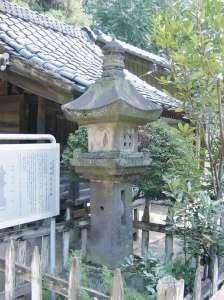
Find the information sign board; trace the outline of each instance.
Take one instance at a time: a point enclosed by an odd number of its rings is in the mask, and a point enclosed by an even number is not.
[[[53,143],[37,143],[35,144],[4,144],[0,145],[0,229],[5,228],[56,216],[59,212],[59,179],[60,155],[59,144]]]

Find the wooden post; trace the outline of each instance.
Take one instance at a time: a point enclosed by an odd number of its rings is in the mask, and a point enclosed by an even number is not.
[[[201,269],[200,260],[200,256],[197,257],[196,266],[196,271],[194,285],[193,296],[193,300],[201,300],[201,288],[202,290],[201,281]]]
[[[64,231],[63,234],[63,238],[62,236],[63,242],[63,270],[67,270],[69,254],[70,235],[70,230],[66,231]],[[70,219],[70,210],[68,207],[66,210],[65,222],[66,221],[68,222]]]
[[[166,231],[165,236],[165,258],[167,263],[171,258],[172,258],[174,250],[173,241],[174,243],[173,238],[173,234],[171,232],[167,233]]]
[[[207,262],[204,266],[203,273],[203,279],[204,281],[208,278],[209,270],[209,266]]]
[[[184,298],[184,281],[183,279],[179,280],[177,280],[171,276],[167,276],[159,280],[158,284],[157,285],[157,300],[183,300]]]
[[[76,257],[74,257],[71,268],[69,276],[69,281],[68,296],[68,300],[79,300],[80,298],[80,268],[79,259]]]
[[[70,234],[70,231],[64,231],[63,234],[62,238],[63,242],[63,270],[67,270],[68,265],[69,251]]]
[[[149,246],[149,234],[150,232],[146,230],[142,230],[142,245],[141,249],[142,255],[143,257],[148,250]],[[151,203],[146,198],[146,201],[143,215],[142,220],[142,222],[144,222],[148,224],[150,223],[150,217]]]
[[[85,259],[87,251],[87,241],[88,231],[86,227],[87,226],[88,222],[86,221],[82,221],[78,223],[80,224],[79,225],[83,227],[83,228],[81,228],[81,259]],[[86,226],[84,227],[82,226]]]
[[[2,79],[0,81],[0,96],[7,96],[8,94],[8,82]]]
[[[42,300],[42,281],[41,268],[41,264],[39,252],[37,245],[34,249],[32,257],[31,268],[31,280],[32,296],[32,300]]]
[[[215,294],[218,290],[218,274],[219,276],[218,271],[218,258],[216,253],[213,253],[212,256],[212,263],[211,261],[212,265],[212,274],[211,274],[212,276],[211,281],[212,283],[211,288],[211,292],[210,294],[211,296]]]
[[[111,300],[123,300],[124,298],[124,294],[123,283],[122,279],[121,270],[119,269],[115,269],[113,275],[112,292]]]
[[[139,221],[139,212],[138,208],[134,208],[133,213],[133,220],[135,221]],[[137,242],[139,238],[139,231],[138,229],[134,229],[133,240]]]
[[[11,240],[9,245],[6,250],[5,259],[5,300],[14,300],[15,298],[15,249],[13,240]]]
[[[43,273],[47,273],[49,270],[49,263],[50,241],[50,237],[47,235],[43,236],[42,235],[41,246],[41,268]]]
[[[19,240],[18,245],[16,258],[16,262],[21,265],[26,265],[27,257],[27,241],[25,240]],[[24,281],[22,277],[22,274],[21,277],[20,275],[16,281],[16,284],[20,284],[24,283]]]
[[[27,253],[27,241],[25,240],[19,240],[18,243],[17,253],[16,258],[16,262],[21,265],[26,265]]]
[[[81,258],[84,259],[85,259],[87,251],[87,237],[88,233],[87,228],[83,228],[81,231]]]
[[[38,104],[37,113],[37,133],[45,133],[46,114],[46,100],[43,98],[38,96],[37,99],[37,106]]]
[[[50,271],[53,276],[55,272],[56,256],[56,221],[55,217],[52,217],[50,220]]]
[[[56,218],[54,217],[53,216],[50,220],[50,269],[51,275],[54,275],[56,270],[55,271],[56,265]],[[54,292],[51,292],[51,300],[56,300],[56,296]]]
[[[223,255],[218,253],[218,263],[219,267],[223,266],[224,264],[224,259]]]

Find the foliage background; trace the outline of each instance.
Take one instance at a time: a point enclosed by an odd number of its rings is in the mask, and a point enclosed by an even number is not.
[[[76,26],[87,26],[91,25],[92,21],[91,20],[91,16],[87,15],[85,12],[82,0],[12,0],[10,1],[20,6],[32,9],[41,13],[44,13],[50,17]]]
[[[11,2],[46,14],[50,17],[55,18],[75,26],[91,26],[93,30],[99,30],[105,33],[113,36],[124,41],[143,48],[154,49],[149,43],[147,38],[151,28],[151,17],[158,8],[165,9],[167,0],[88,0],[11,0]]]
[[[186,174],[184,170],[174,176],[167,176],[165,179],[167,183],[167,191],[166,196],[174,200],[175,205],[170,213],[170,222],[173,226],[173,230],[178,233],[183,242],[183,249],[185,256],[194,261],[195,257],[202,257],[212,261],[213,254],[221,253],[223,246],[223,199],[224,165],[223,104],[222,95],[224,87],[223,83],[224,67],[223,63],[224,57],[224,36],[223,32],[224,22],[224,2],[217,0],[200,0],[184,1],[176,0],[164,11],[158,11],[153,18],[152,30],[149,38],[158,50],[162,51],[171,64],[171,72],[167,77],[157,79],[164,87],[169,86],[174,96],[184,101],[190,124],[195,130],[189,134],[196,148],[190,158],[198,163],[196,168],[190,167],[190,173]]]
[[[159,120],[159,121],[147,124],[142,132],[140,132],[139,151],[148,152],[152,160],[151,166],[147,170],[144,176],[139,177],[137,184],[144,193],[147,199],[160,198],[164,198],[165,196],[163,192],[166,186],[166,177],[168,176],[173,177],[181,174],[182,178],[186,179],[194,175],[194,173],[197,167],[196,161],[191,159],[194,155],[194,148],[191,142],[190,138],[186,137],[180,130],[167,124],[166,122]],[[186,124],[184,128],[188,128],[189,124]]]

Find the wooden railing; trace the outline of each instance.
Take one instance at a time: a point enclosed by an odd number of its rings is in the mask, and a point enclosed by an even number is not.
[[[133,208],[133,216],[134,238],[135,241],[141,243],[141,255],[143,256],[145,252],[147,252],[149,248],[149,244],[150,232],[154,232],[163,233],[165,236],[165,256],[167,260],[173,255],[174,249],[174,242],[173,233],[167,230],[168,225],[164,223],[155,223],[151,221],[151,206],[153,205],[166,206],[170,206],[169,201],[152,201],[148,202],[143,199],[139,199],[136,204]],[[140,210],[143,210],[143,214],[142,218],[140,218]],[[141,238],[140,240],[138,234],[141,230]]]
[[[40,285],[54,293],[67,297],[69,299],[78,299],[73,296],[78,286],[78,292],[84,290],[89,294],[91,298],[100,299],[117,299],[122,300],[123,294],[117,298],[117,290],[111,291],[111,295],[105,295],[99,292],[80,286],[80,282],[77,274],[79,274],[79,263],[77,259],[74,260],[70,273],[70,280],[67,281],[61,278],[48,274],[49,254],[49,228],[39,228],[37,230],[30,228],[23,230],[17,230],[5,234],[3,231],[0,235],[0,241],[6,241],[10,238],[14,240],[18,240],[18,245],[14,256],[12,249],[10,256],[9,253],[4,257],[0,257],[0,271],[6,273],[6,279],[5,284],[12,284],[4,287],[6,294],[12,291],[16,297],[28,294],[35,288],[40,291]],[[142,256],[148,250],[149,244],[150,231],[165,233],[165,253],[167,258],[173,255],[174,247],[174,235],[166,230],[167,225],[154,223],[150,221],[150,206],[146,204],[142,198],[133,208],[133,226],[135,229],[134,236],[141,244]],[[224,281],[224,269],[222,263],[217,264],[217,256],[213,266],[215,276],[209,279],[208,272],[208,266],[199,266],[197,282],[199,287],[195,286],[197,292],[195,300],[207,299],[212,294],[211,289],[215,295],[210,299],[217,300],[220,298],[215,298],[217,289]],[[62,246],[63,270],[67,266],[69,254],[69,249],[70,229],[62,224],[57,224],[57,234],[61,235]],[[41,242],[41,256],[39,253],[39,249],[35,248],[33,255],[33,262],[30,267],[26,267],[26,252],[27,244],[26,239],[37,239],[39,238]],[[86,249],[88,225],[88,218],[78,222],[78,228],[81,232],[81,256],[85,257],[86,253]],[[116,270],[114,274],[114,285],[116,285],[118,290],[123,291],[120,271]],[[9,263],[7,257],[15,258],[15,264],[14,261],[8,269]],[[11,300],[10,295],[7,299],[4,294],[0,294],[0,300],[5,299]],[[142,219],[139,216],[139,210],[144,211]],[[223,294],[223,291],[218,291],[217,297]],[[137,236],[140,230],[142,239]],[[187,299],[193,299],[189,294]],[[158,205],[158,201],[152,205]],[[159,202],[160,205],[164,205],[164,203]],[[42,298],[32,298],[38,300]],[[38,293],[32,293],[38,296]],[[41,265],[41,273],[39,265]],[[40,274],[37,276],[33,274]],[[166,300],[170,298],[164,298]]]
[[[80,265],[79,258],[74,257],[70,271],[68,281],[42,272],[42,265],[38,247],[35,246],[32,256],[31,266],[29,267],[16,263],[16,253],[14,243],[12,240],[6,250],[5,257],[0,259],[0,272],[5,273],[5,292],[0,294],[0,299],[13,300],[17,297],[26,295],[31,293],[32,297],[32,300],[42,300],[43,287],[44,288],[56,294],[61,295],[71,300],[80,300],[80,294],[82,289],[84,291],[89,295],[91,299],[98,300],[105,300],[109,299],[114,300],[123,300],[123,284],[120,269],[116,269],[113,273],[113,284],[111,294],[110,296],[89,288],[83,287],[80,284]],[[19,278],[20,283],[18,287],[16,285],[16,278]]]

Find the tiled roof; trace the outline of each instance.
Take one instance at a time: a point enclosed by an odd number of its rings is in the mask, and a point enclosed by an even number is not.
[[[143,59],[151,62],[158,66],[160,66],[166,69],[170,69],[170,64],[165,58],[149,52],[139,48],[135,46],[119,40],[116,40],[122,47],[126,52],[133,55]],[[99,34],[97,36],[97,41],[104,43],[110,42],[112,39],[112,37],[101,32],[99,32]]]
[[[0,0],[0,47],[7,51],[10,55],[18,58],[31,66],[62,80],[65,80],[75,86],[80,92],[84,92],[97,78],[101,77],[102,71],[102,52],[95,42],[94,34],[86,28],[77,28],[52,19],[27,9],[18,7],[4,0]],[[177,106],[178,102],[148,84],[126,70],[126,76],[136,87],[143,96],[152,101],[158,103],[167,108]]]

